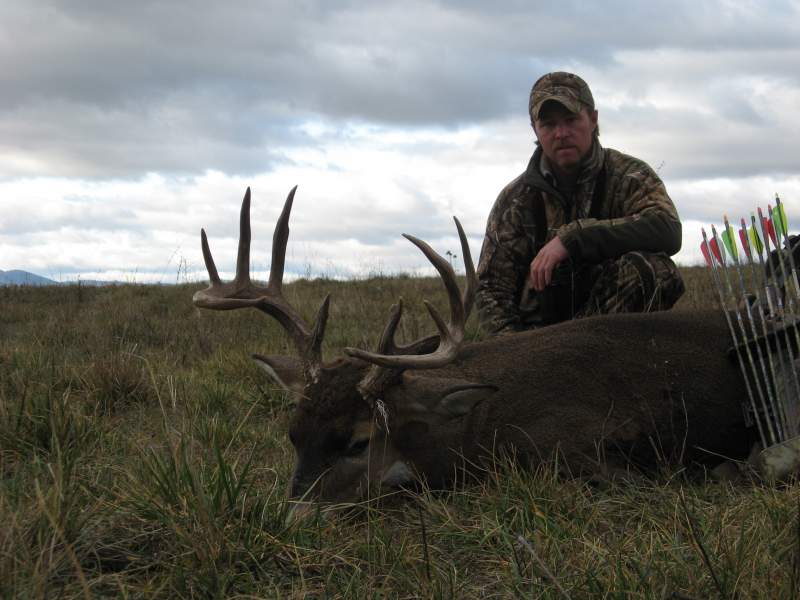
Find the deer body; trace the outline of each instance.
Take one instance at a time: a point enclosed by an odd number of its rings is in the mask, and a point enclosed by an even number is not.
[[[330,300],[325,297],[313,326],[304,322],[282,296],[282,275],[294,189],[289,195],[275,231],[270,281],[264,288],[249,279],[249,188],[242,205],[236,279],[224,284],[219,278],[203,231],[201,238],[211,286],[194,295],[195,305],[224,310],[253,306],[281,322],[298,350],[298,358],[253,355],[266,372],[298,400],[288,433],[297,456],[289,494],[298,501],[353,502],[421,479],[436,487],[447,485],[462,469],[480,470],[500,452],[532,465],[555,457],[570,474],[590,474],[607,467],[654,466],[660,463],[744,457],[752,437],[743,423],[741,375],[726,355],[729,335],[720,312],[669,312],[611,315],[566,322],[550,327],[473,343],[463,343],[465,323],[473,301],[476,279],[466,238],[456,219],[468,281],[461,294],[451,265],[422,241],[406,235],[438,269],[447,290],[451,313],[449,324],[428,304],[439,335],[399,347],[393,338],[403,306],[394,306],[376,353],[346,347],[347,356],[324,364],[321,351]]]
[[[750,450],[742,412],[743,384],[735,364],[725,357],[728,332],[721,313],[666,312],[662,313],[613,315],[575,321],[464,346],[457,361],[434,371],[406,371],[403,383],[387,390],[387,403],[395,407],[409,403],[436,379],[464,380],[494,386],[467,416],[426,432],[416,426],[414,435],[407,435],[411,447],[399,449],[413,464],[413,470],[434,484],[444,485],[459,465],[479,463],[499,451],[512,451],[527,462],[549,461],[557,450],[571,472],[594,472],[604,460],[616,465],[629,462],[648,468],[667,461],[712,460],[721,455],[739,458]],[[402,444],[404,436],[401,428],[397,444]]]

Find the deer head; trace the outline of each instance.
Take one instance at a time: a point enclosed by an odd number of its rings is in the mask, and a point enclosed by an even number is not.
[[[410,235],[404,236],[419,248],[438,271],[447,290],[451,315],[447,323],[430,303],[425,304],[440,334],[402,346],[395,343],[395,332],[402,313],[402,302],[393,306],[375,353],[347,347],[345,357],[324,363],[322,349],[330,297],[324,298],[312,325],[307,324],[282,296],[282,282],[289,229],[288,223],[296,188],[289,193],[273,235],[271,272],[266,287],[251,282],[249,271],[250,240],[250,188],[246,190],[240,214],[240,235],[235,279],[224,284],[220,279],[209,248],[205,230],[201,231],[202,250],[211,285],[193,296],[195,306],[216,310],[255,308],[278,320],[296,347],[297,357],[252,355],[265,372],[297,400],[288,435],[297,455],[290,487],[290,497],[301,501],[352,502],[389,488],[395,488],[410,482],[415,476],[415,467],[407,460],[405,446],[415,446],[412,439],[430,435],[431,429],[468,413],[475,404],[494,391],[494,386],[474,383],[457,378],[426,379],[404,376],[405,370],[437,369],[455,360],[464,337],[464,327],[472,306],[477,282],[467,240],[459,221],[455,219],[467,273],[466,289],[461,295],[452,266],[426,243]]]

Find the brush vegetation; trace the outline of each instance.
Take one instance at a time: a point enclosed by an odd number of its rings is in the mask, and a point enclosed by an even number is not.
[[[287,525],[285,493],[294,457],[286,432],[292,406],[248,357],[251,352],[288,353],[292,351],[278,325],[256,311],[213,312],[194,309],[190,298],[200,285],[0,288],[0,597],[241,598],[709,598],[794,598],[800,588],[800,484],[774,486],[704,482],[671,468],[635,483],[598,485],[557,476],[552,465],[529,473],[500,458],[483,479],[446,491],[421,490],[332,519],[318,517]],[[286,286],[286,297],[310,320],[325,292],[334,294],[325,349],[329,359],[344,345],[374,347],[392,302],[402,295],[409,306],[400,331],[407,340],[431,332],[432,326],[420,300],[427,297],[443,308],[446,300],[438,280],[400,276],[357,281],[301,280]],[[716,304],[706,275],[700,267],[683,269],[689,288],[676,311]],[[478,337],[473,319],[469,332]]]

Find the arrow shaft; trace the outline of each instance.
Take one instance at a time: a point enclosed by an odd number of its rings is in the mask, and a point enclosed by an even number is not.
[[[769,343],[769,334],[766,317],[758,290],[760,286],[760,277],[751,253],[747,253],[749,261],[756,299],[756,304],[758,316],[761,323],[761,328],[767,354],[776,397],[780,404],[781,396],[777,384],[778,380],[778,376]],[[787,363],[783,351],[782,345],[776,333],[775,338],[777,356],[777,360],[781,373],[781,380],[783,383],[783,389],[785,390],[791,377],[786,373],[786,367]],[[785,419],[783,423],[779,423],[778,429],[782,429],[784,437],[787,435]],[[795,371],[792,369],[793,382],[798,390],[800,391]],[[746,232],[746,227],[742,219],[742,227]],[[764,269],[761,269],[762,278],[765,277]],[[790,357],[792,353],[787,349]],[[743,280],[740,284],[744,287]],[[758,257],[761,258],[760,252]]]
[[[776,244],[776,253],[780,267],[786,295],[786,305],[788,305],[788,318],[784,316],[784,332],[787,325],[794,331],[795,342],[800,353],[800,334],[795,326],[797,304],[795,303],[796,291],[789,282],[786,270],[786,260],[783,255],[784,251],[779,244]],[[797,420],[790,406],[800,400],[800,385],[794,365],[794,358],[791,352],[791,344],[786,344],[790,359],[788,367],[792,374],[795,382],[796,400],[793,404],[786,393],[781,404],[782,416],[786,424],[787,435],[796,435],[798,428]],[[776,229],[774,221],[776,212],[769,208],[769,217],[773,222],[773,227],[780,241],[782,235],[792,272],[792,281],[796,283],[796,276],[793,255],[786,230],[781,223]],[[781,207],[779,198],[776,198],[778,215],[780,213]]]
[[[727,304],[720,274],[713,257],[708,263],[713,285],[717,291],[719,298],[733,342],[735,353],[738,359],[740,370],[743,376],[748,397],[763,447],[767,447],[767,437],[758,416],[759,412],[753,390],[750,383],[751,378],[757,388],[758,394],[763,404],[763,395],[758,384],[758,378],[750,375],[751,371],[755,376],[755,366],[747,342],[743,327],[741,327],[743,341],[739,341]],[[702,230],[703,243],[709,254],[711,250],[705,230]],[[739,315],[739,322],[741,326],[741,319]],[[750,369],[746,368],[749,362]]]
[[[773,417],[777,425],[781,432],[781,441],[787,437],[786,426],[787,422],[785,409],[782,400],[775,401],[771,401],[773,409]],[[764,245],[765,256],[770,257],[770,241],[771,237],[767,226],[772,222],[764,219],[760,207],[758,210]],[[785,306],[782,300],[780,292],[777,289],[774,294],[775,302],[777,309],[776,317],[773,322],[785,322]],[[786,375],[786,362],[781,360],[782,364],[783,385],[785,390],[788,378]],[[766,281],[766,269],[764,269],[765,277],[765,288],[769,294],[770,287]],[[776,332],[775,338],[776,344],[780,345],[779,337]],[[787,350],[791,357],[790,345],[787,344]],[[778,253],[778,261],[782,264],[782,259]],[[764,266],[763,260],[759,252],[759,258]]]
[[[737,297],[733,289],[726,262],[722,261],[721,270],[728,294],[731,298],[739,327],[741,331],[747,356],[752,368],[752,373],[765,416],[768,431],[770,435],[771,445],[778,442],[780,435],[769,416],[771,412],[769,406],[774,408],[775,404],[761,349],[758,343],[753,344],[755,352],[758,357],[761,369],[762,377],[759,377],[752,355],[749,338]],[[720,243],[715,227],[712,225],[712,235],[718,245]],[[756,341],[755,328],[751,321],[751,330],[753,334],[752,341]],[[749,305],[746,298],[742,299],[750,316]]]

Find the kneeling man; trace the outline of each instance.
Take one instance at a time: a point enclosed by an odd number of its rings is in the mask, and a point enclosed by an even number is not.
[[[659,176],[643,161],[602,146],[599,141],[598,115],[589,87],[579,76],[561,71],[542,76],[532,87],[529,103],[530,119],[538,142],[526,171],[502,189],[490,213],[478,268],[479,285],[477,301],[482,326],[492,334],[519,331],[595,314],[663,310],[670,308],[684,292],[684,284],[671,256],[681,248],[681,226],[677,212]]]

